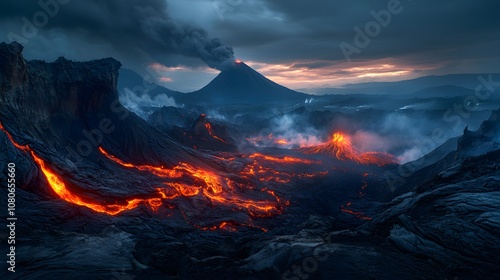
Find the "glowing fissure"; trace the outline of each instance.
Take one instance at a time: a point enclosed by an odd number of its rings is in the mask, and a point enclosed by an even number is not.
[[[258,153],[254,153],[249,156],[249,158],[253,159],[257,159],[256,158],[265,160],[273,162],[285,164],[290,163],[315,164],[321,164],[321,162],[319,161],[314,161],[298,158],[287,156],[280,158],[267,155],[265,155]]]
[[[371,220],[371,217],[366,216],[364,213],[357,211],[356,211],[346,208],[346,206],[341,206],[341,211],[348,214],[352,215],[358,218],[358,219],[365,220]],[[350,206],[350,203],[347,203],[348,206]]]
[[[219,137],[214,134],[210,123],[206,122],[208,123],[205,123],[205,127],[207,130],[210,136],[211,136],[215,139],[227,144],[227,142],[223,139]]]
[[[371,217],[370,217],[363,213],[362,212],[349,209],[352,205],[352,201],[351,203],[350,201],[345,204],[341,206],[341,207],[340,211],[348,214],[353,215],[359,219],[366,220],[371,220]],[[361,198],[366,196],[366,190],[368,186],[367,178],[369,175],[369,173],[364,173],[363,176],[361,189],[358,193],[358,197]]]
[[[24,145],[24,146],[19,144],[15,141],[14,140],[10,133],[3,127],[2,123],[0,123],[0,130],[2,130],[6,135],[9,140],[13,145],[15,147],[20,150],[24,151],[25,152],[29,152],[32,150],[27,146],[29,145]]]
[[[326,154],[331,155],[340,160],[347,161],[353,161],[359,164],[363,164],[367,165],[374,164],[380,166],[398,163],[397,159],[392,155],[386,153],[376,152],[369,152],[361,153],[357,151],[352,145],[350,137],[337,131],[328,142],[315,146],[303,149],[306,153],[313,154]]]
[[[283,138],[275,138],[271,132],[268,136],[254,137],[250,138],[246,138],[246,140],[253,144],[255,146],[266,146],[272,143],[273,144],[280,146],[285,146],[290,145],[289,141]]]
[[[246,156],[253,161],[240,172],[241,177],[249,180],[254,178],[263,183],[271,183],[286,184],[291,182],[293,178],[314,178],[320,176],[324,176],[328,174],[328,171],[309,173],[297,173],[286,171],[280,171],[274,168],[264,166],[264,163],[271,163],[275,165],[284,166],[294,164],[305,164],[303,165],[321,164],[321,162],[287,156],[283,157],[276,157],[257,153]]]

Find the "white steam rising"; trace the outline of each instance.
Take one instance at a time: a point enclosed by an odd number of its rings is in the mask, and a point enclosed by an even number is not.
[[[161,107],[166,106],[181,107],[175,101],[175,99],[165,94],[160,94],[152,98],[152,97],[145,93],[140,96],[129,89],[124,87],[123,93],[119,97],[121,104],[129,110],[144,118],[149,113],[143,110],[149,107]]]

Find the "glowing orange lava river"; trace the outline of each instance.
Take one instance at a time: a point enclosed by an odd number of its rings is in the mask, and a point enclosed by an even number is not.
[[[113,215],[145,205],[155,211],[161,207],[165,201],[170,201],[178,197],[188,197],[201,196],[210,202],[212,206],[219,205],[230,208],[234,211],[246,211],[250,217],[270,217],[282,213],[284,206],[288,205],[288,201],[284,201],[273,191],[267,188],[257,188],[255,183],[287,183],[295,176],[299,178],[309,178],[326,174],[327,173],[293,174],[262,166],[265,162],[291,164],[313,164],[317,162],[291,157],[285,157],[281,158],[259,154],[254,154],[243,157],[248,161],[239,174],[234,175],[206,170],[181,162],[174,166],[169,168],[147,165],[142,165],[126,162],[109,153],[102,147],[98,148],[101,154],[111,161],[127,169],[131,169],[155,175],[164,182],[149,198],[124,198],[122,203],[108,204],[93,201],[72,191],[67,182],[56,173],[49,163],[36,154],[28,145],[19,145],[0,122],[0,128],[7,136],[14,147],[31,155],[32,158],[44,175],[52,191],[61,199],[73,204],[86,207],[98,212]],[[232,231],[236,225],[234,222],[228,221],[212,227],[200,228],[210,230],[222,229]],[[259,199],[250,199],[242,197],[240,193],[247,193],[253,191],[253,196]],[[235,175],[237,179],[232,179]]]

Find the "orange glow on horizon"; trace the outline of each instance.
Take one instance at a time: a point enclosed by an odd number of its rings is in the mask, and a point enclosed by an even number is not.
[[[357,62],[350,62],[323,60],[302,60],[278,63],[269,63],[254,61],[246,61],[248,65],[275,82],[293,89],[310,89],[341,87],[348,84],[353,84],[367,82],[386,82],[413,79],[425,75],[425,70],[429,71],[441,67],[441,65],[423,65],[416,69],[411,65],[407,65],[403,62],[392,59],[382,59],[378,60]]]

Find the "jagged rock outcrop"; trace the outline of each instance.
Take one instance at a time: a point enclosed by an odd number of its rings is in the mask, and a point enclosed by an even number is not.
[[[422,172],[432,171],[433,177],[423,182],[411,191],[396,198],[386,206],[386,210],[374,216],[372,220],[363,227],[364,230],[380,236],[384,236],[398,248],[416,255],[432,259],[457,274],[467,278],[484,277],[491,279],[500,272],[498,265],[500,259],[497,253],[500,249],[500,166],[499,133],[500,123],[498,110],[493,112],[491,118],[483,123],[480,129],[473,132],[465,129],[463,137],[459,137],[457,150],[432,166],[416,173],[412,176],[418,176]]]
[[[463,158],[482,155],[486,153],[500,148],[500,110],[492,111],[491,117],[483,122],[477,131],[471,131],[465,128],[463,136],[458,139],[458,144],[457,151],[455,155],[456,158]]]

